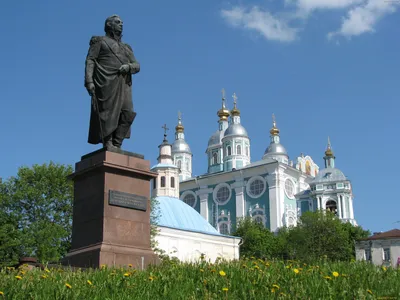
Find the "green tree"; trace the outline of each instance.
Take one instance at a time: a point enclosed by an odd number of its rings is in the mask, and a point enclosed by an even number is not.
[[[72,166],[61,165],[50,162],[49,164],[35,165],[31,168],[25,167],[19,168],[17,175],[0,184],[1,197],[0,204],[5,220],[0,222],[0,238],[7,232],[11,233],[4,243],[0,241],[0,261],[7,262],[14,262],[17,256],[36,256],[40,262],[57,261],[66,254],[70,246],[72,218],[73,184],[66,177],[73,172]]]
[[[290,229],[286,238],[287,243],[286,248],[290,258],[294,258],[304,261],[315,261],[323,258],[336,261],[350,260],[355,257],[354,242],[357,238],[368,236],[368,231],[364,231],[361,227],[356,227],[348,223],[344,223],[340,220],[332,213],[328,211],[320,211],[316,212],[307,212],[302,215],[297,226]]]
[[[240,247],[240,255],[243,256],[249,257],[253,256],[259,258],[273,258],[276,254],[277,242],[273,233],[271,233],[268,229],[264,228],[262,224],[256,222],[249,217],[239,220],[236,230],[231,234],[234,236],[238,236],[242,238],[242,243]]]

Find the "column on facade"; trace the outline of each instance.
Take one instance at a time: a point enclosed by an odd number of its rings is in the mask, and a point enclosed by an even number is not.
[[[346,199],[343,195],[341,195],[342,203],[343,204],[342,209],[342,218],[345,219],[349,217],[347,214],[346,209],[346,204],[347,206]]]
[[[206,188],[201,188],[195,193],[199,196],[200,202],[200,215],[208,221],[209,221],[209,217],[208,200],[209,193],[212,193],[212,189],[205,187]]]
[[[354,219],[354,215],[353,204],[353,198],[351,197],[349,197],[348,206],[349,204],[349,210],[350,216],[348,216],[352,219]]]
[[[338,212],[338,216],[341,220],[342,216],[342,195],[338,195],[337,208]]]
[[[270,230],[271,232],[275,232],[279,227],[280,216],[279,215],[279,202],[278,204],[279,199],[278,195],[277,182],[276,178],[277,174],[275,173],[271,173],[273,174],[268,175],[266,179],[269,187],[269,196],[270,224]]]

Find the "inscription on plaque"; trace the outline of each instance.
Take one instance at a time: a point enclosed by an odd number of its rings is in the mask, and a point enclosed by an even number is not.
[[[147,197],[128,193],[117,191],[110,190],[109,193],[109,205],[117,206],[134,209],[144,211],[148,210],[147,209],[147,201],[148,201]]]

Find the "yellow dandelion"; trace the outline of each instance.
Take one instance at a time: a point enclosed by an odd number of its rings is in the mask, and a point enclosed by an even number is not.
[[[42,275],[41,278],[45,279],[49,276],[46,275]]]
[[[333,273],[332,271],[332,275],[335,277],[338,277],[339,275],[339,273],[335,271]]]
[[[371,290],[369,289],[368,288],[367,292],[372,295],[373,294]]]
[[[280,289],[280,288],[277,284],[273,284],[273,288]]]
[[[332,279],[330,276],[324,276],[324,278],[329,280]]]
[[[294,270],[293,268],[294,273],[297,274],[300,272],[299,270],[295,268]]]
[[[247,268],[247,265],[243,264],[242,267],[243,268]]]
[[[87,280],[87,284],[92,285],[92,282],[89,280]]]
[[[106,264],[105,266],[104,264],[99,267],[102,269],[106,268]]]
[[[254,269],[260,269],[260,268],[257,264],[256,266],[255,264]]]
[[[45,269],[44,271],[48,273],[50,273],[50,270],[46,268]]]
[[[288,269],[292,267],[289,265],[285,267]]]
[[[387,271],[387,269],[384,265],[382,268],[383,271]]]
[[[128,264],[129,269],[130,268],[134,266],[132,264]]]
[[[66,283],[65,282],[65,287],[69,289],[72,289],[72,286],[70,284]]]
[[[21,274],[24,275],[26,274],[26,271],[20,271]]]
[[[0,291],[0,296],[4,296],[4,292]]]
[[[155,278],[156,277],[150,276],[149,279],[149,281],[153,281]]]
[[[222,269],[220,272],[219,270],[219,275],[223,277],[227,275],[226,274]]]
[[[128,273],[124,273],[123,277],[124,275],[124,277],[128,277],[132,274]]]
[[[272,293],[275,293],[275,289],[273,287],[271,290]]]
[[[221,291],[227,292],[229,289],[226,287],[225,287],[221,289],[223,290]]]
[[[18,280],[22,280],[22,277],[18,275],[14,277]]]
[[[204,269],[200,269],[200,272],[204,272]]]

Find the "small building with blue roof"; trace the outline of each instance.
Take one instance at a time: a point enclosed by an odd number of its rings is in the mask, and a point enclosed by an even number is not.
[[[209,260],[213,262],[219,257],[228,260],[239,258],[239,246],[241,239],[237,237],[221,234],[205,219],[192,207],[179,199],[179,178],[180,168],[173,164],[172,155],[172,145],[169,144],[164,133],[164,139],[162,143],[159,147],[159,152],[158,163],[150,169],[157,173],[158,177],[153,180],[152,185],[152,197],[155,197],[158,203],[158,210],[159,214],[157,222],[158,232],[156,238],[157,248],[163,250],[167,255],[177,258],[182,261],[196,261],[203,255]]]

